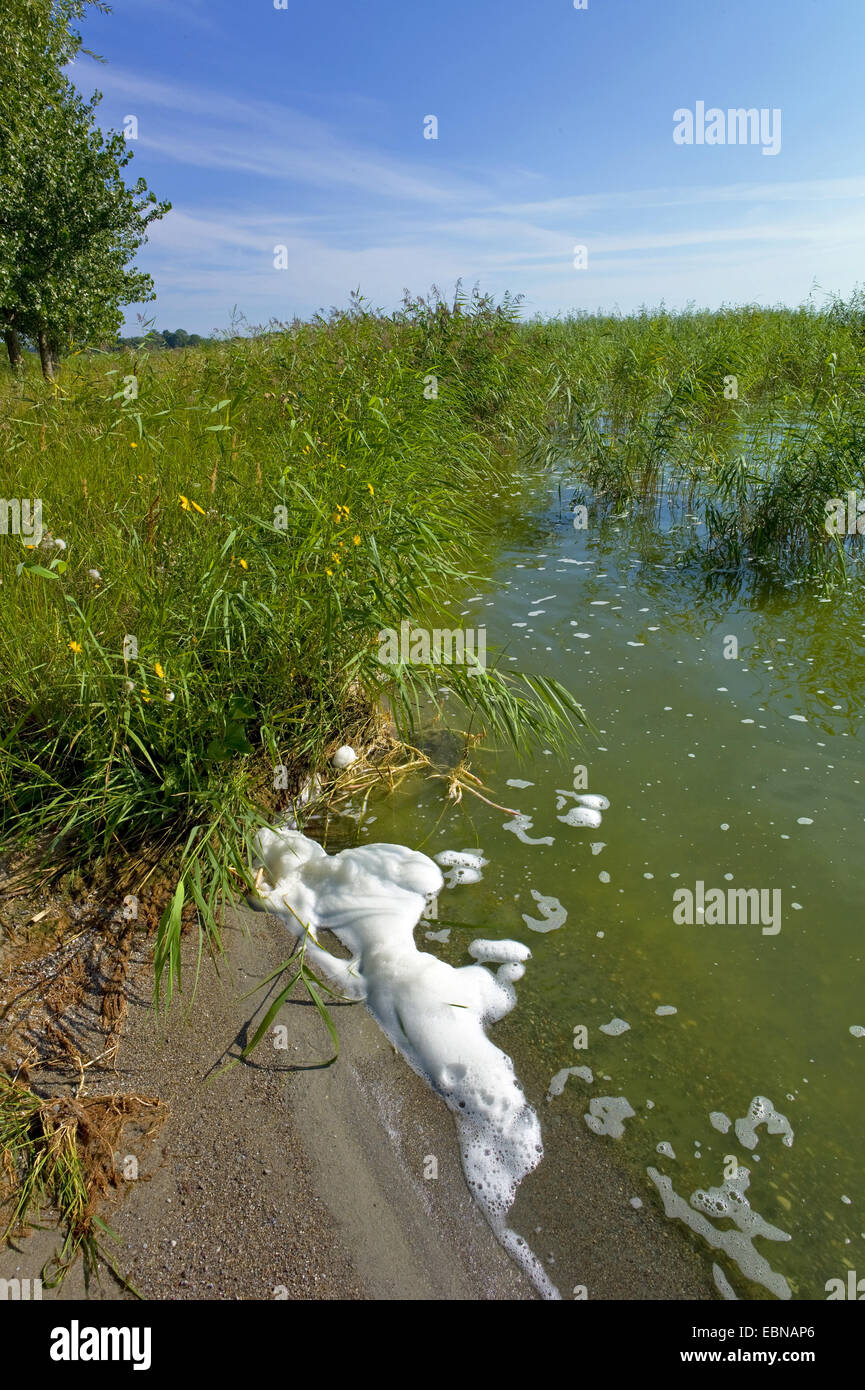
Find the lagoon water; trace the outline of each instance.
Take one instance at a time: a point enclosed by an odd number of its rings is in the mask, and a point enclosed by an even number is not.
[[[759,597],[672,564],[672,552],[643,517],[611,517],[574,530],[566,484],[548,476],[534,480],[524,513],[480,586],[452,611],[467,628],[486,624],[488,647],[507,666],[557,677],[580,698],[594,726],[566,759],[546,749],[522,758],[482,745],[471,756],[492,800],[522,813],[518,822],[467,794],[459,807],[444,806],[443,782],[417,776],[370,806],[360,839],[404,844],[427,852],[480,850],[487,864],[440,893],[436,920],[417,927],[418,944],[453,964],[465,964],[475,936],[517,938],[532,950],[514,1014],[490,1031],[536,1096],[548,1154],[531,1180],[537,1209],[556,1214],[535,1246],[564,1292],[586,1285],[587,1243],[604,1239],[563,1191],[579,1188],[579,1175],[567,1170],[587,1144],[605,1146],[628,1195],[627,1221],[662,1220],[704,1261],[707,1279],[724,1297],[824,1299],[826,1282],[865,1269],[865,939],[865,762],[862,606],[851,600],[823,602],[796,585]],[[729,889],[761,889],[768,911],[753,921]],[[620,1232],[607,1263],[629,1258]],[[710,891],[737,915],[710,909]],[[444,695],[445,722],[461,722]]]

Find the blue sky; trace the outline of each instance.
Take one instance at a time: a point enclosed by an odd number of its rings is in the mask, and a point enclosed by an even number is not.
[[[457,276],[488,291],[524,293],[528,313],[556,314],[578,309],[633,310],[644,304],[798,303],[865,283],[865,108],[862,73],[865,3],[855,0],[589,0],[585,10],[568,0],[291,0],[281,10],[270,0],[116,0],[111,16],[90,15],[83,28],[85,43],[108,60],[103,66],[81,56],[71,72],[83,91],[102,90],[101,124],[118,130],[131,114],[139,123],[129,175],[142,176],[174,209],[155,227],[138,260],[155,278],[158,300],[145,309],[158,326],[208,333],[229,326],[234,305],[254,324],[344,304],[356,286],[375,304],[393,308],[404,290],[452,289]],[[780,150],[765,155],[761,143],[676,144],[673,112],[708,108],[780,111]],[[287,269],[274,269],[274,247],[287,247]],[[438,120],[438,139],[424,139],[424,118]],[[573,266],[577,245],[587,247],[587,268]]]

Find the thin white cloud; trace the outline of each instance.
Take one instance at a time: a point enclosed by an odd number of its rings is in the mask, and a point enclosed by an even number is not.
[[[155,187],[160,182],[144,161],[165,161],[197,170],[196,195],[175,200],[175,210],[154,226],[140,263],[156,277],[160,312],[181,323],[184,303],[195,304],[199,332],[227,320],[235,302],[254,320],[290,317],[345,298],[358,282],[374,302],[393,307],[403,287],[450,286],[459,275],[493,290],[526,291],[530,307],[545,311],[619,303],[624,309],[644,303],[800,302],[816,278],[828,288],[847,292],[862,275],[861,249],[865,235],[865,176],[598,191],[539,199],[543,178],[531,169],[441,169],[419,131],[417,156],[400,158],[366,140],[363,115],[342,119],[341,128],[281,104],[152,80],[144,75],[79,63],[74,72],[79,85],[100,87],[115,110],[140,116],[139,163]],[[572,253],[579,242],[589,246],[589,272],[575,272]],[[289,270],[273,270],[273,247],[288,247]],[[243,203],[240,190],[249,187],[254,197]],[[234,175],[246,175],[257,182],[241,184]]]

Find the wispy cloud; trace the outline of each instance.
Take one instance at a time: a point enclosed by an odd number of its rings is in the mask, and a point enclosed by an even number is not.
[[[196,303],[216,321],[225,322],[234,302],[261,321],[345,301],[348,289],[358,284],[377,302],[393,306],[404,286],[449,285],[460,275],[496,290],[525,290],[533,307],[547,311],[617,302],[627,307],[664,298],[707,303],[769,297],[795,302],[806,296],[815,275],[831,289],[856,280],[865,230],[865,177],[741,182],[710,186],[607,189],[539,198],[545,178],[520,167],[432,169],[419,136],[417,157],[398,156],[364,139],[362,118],[345,122],[342,131],[294,107],[80,62],[74,71],[79,86],[99,86],[113,111],[139,115],[136,167],[156,186],[172,164],[195,170],[194,193],[174,198],[175,210],[154,226],[141,262],[154,274],[160,294],[159,308],[182,321],[182,302]],[[589,271],[575,271],[572,250],[581,242],[589,247]],[[274,246],[288,248],[289,270],[273,269]]]

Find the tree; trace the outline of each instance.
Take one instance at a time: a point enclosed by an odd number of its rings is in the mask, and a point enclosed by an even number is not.
[[[115,335],[122,319],[121,305],[154,299],[152,278],[131,265],[151,222],[163,216],[171,204],[159,203],[142,178],[128,188],[121,173],[133,156],[120,132],[102,136],[93,119],[101,95],[97,93],[86,103],[60,68],[81,48],[81,38],[68,27],[82,13],[85,0],[12,0],[0,63],[8,56],[12,80],[0,99],[0,321],[13,367],[20,358],[19,334],[32,338],[38,346],[44,375],[51,379],[60,351],[75,341],[80,343]]]

